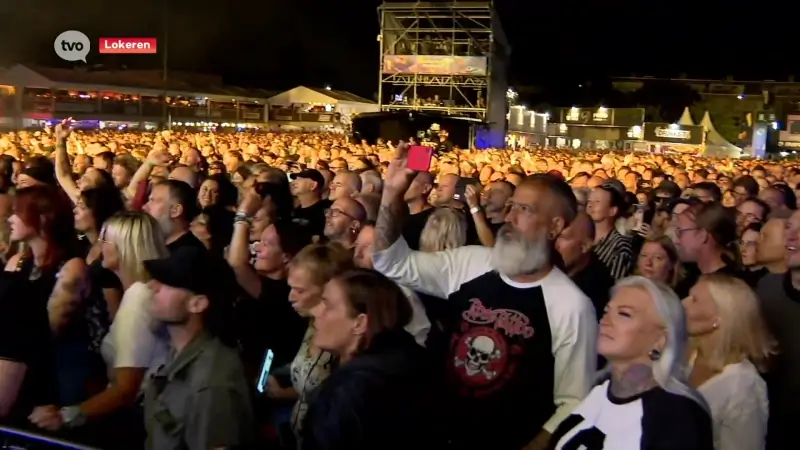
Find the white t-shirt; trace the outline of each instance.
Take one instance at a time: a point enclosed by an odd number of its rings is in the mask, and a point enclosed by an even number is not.
[[[401,285],[400,287],[408,299],[412,310],[412,316],[411,320],[405,328],[406,331],[413,336],[418,344],[424,347],[426,343],[427,337],[431,328],[431,324],[429,320],[424,306],[419,298],[414,291]]]
[[[709,406],[714,427],[715,450],[735,450],[739,449],[756,450],[763,450],[765,446],[769,408],[766,383],[761,377],[756,368],[748,359],[739,363],[727,365],[720,373],[709,379],[698,388]]]
[[[153,322],[148,311],[148,303],[152,300],[153,293],[144,283],[136,282],[125,291],[118,310],[111,325],[110,329],[103,341],[101,351],[109,373],[109,379],[113,384],[115,375],[114,368],[146,368],[148,374],[156,370],[161,365],[165,363],[169,354],[169,341],[166,333],[159,335],[154,331]]]

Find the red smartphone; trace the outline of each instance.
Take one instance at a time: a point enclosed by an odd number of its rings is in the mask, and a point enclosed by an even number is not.
[[[415,146],[410,146],[408,155],[407,166],[410,169],[421,172],[428,172],[431,166],[433,154],[433,148],[431,147],[413,145]]]

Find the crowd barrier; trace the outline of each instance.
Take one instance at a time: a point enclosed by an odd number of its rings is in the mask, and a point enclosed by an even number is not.
[[[0,450],[85,450],[101,450],[49,436],[13,428],[0,426]]]

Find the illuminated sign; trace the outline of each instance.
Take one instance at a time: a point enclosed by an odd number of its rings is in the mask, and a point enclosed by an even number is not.
[[[687,130],[665,128],[661,127],[657,127],[654,131],[655,136],[662,138],[673,139],[678,139],[687,140],[691,139],[691,131]]]
[[[572,108],[568,110],[567,115],[566,115],[564,120],[570,122],[578,122],[580,121],[584,118],[581,114],[581,110],[577,108]]]
[[[702,145],[705,139],[705,132],[703,127],[699,125],[685,125],[661,123],[645,123],[642,128],[642,138],[644,141],[694,145]]]
[[[608,108],[600,107],[592,116],[592,120],[595,122],[606,122],[608,121],[610,117],[608,112]]]

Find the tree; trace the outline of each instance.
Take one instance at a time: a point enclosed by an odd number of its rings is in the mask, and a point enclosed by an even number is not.
[[[649,121],[668,122],[674,122],[679,119],[685,107],[690,106],[701,100],[699,94],[686,84],[669,81],[653,81],[651,82],[645,82],[642,88],[631,94],[631,99],[633,103],[645,109]]]

